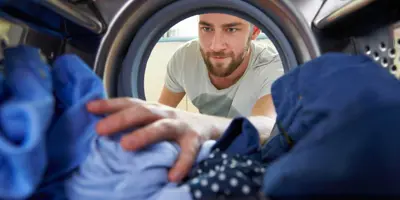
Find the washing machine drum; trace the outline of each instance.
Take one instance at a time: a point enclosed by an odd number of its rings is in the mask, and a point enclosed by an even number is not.
[[[116,15],[103,39],[98,52],[95,64],[96,73],[103,77],[106,90],[110,97],[123,96],[131,96],[145,99],[144,88],[144,72],[149,55],[161,36],[171,27],[178,22],[190,16],[205,13],[223,13],[235,15],[251,22],[262,29],[275,46],[281,58],[285,71],[320,55],[320,50],[312,32],[303,17],[289,1],[273,0],[195,0],[153,0],[142,1],[132,0],[126,2]]]

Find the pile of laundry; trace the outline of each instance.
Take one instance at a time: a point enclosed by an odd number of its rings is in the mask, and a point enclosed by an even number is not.
[[[101,80],[75,55],[62,55],[50,66],[42,60],[38,49],[24,46],[4,50],[4,74],[0,80],[0,199],[139,199],[143,200],[176,199],[186,200],[227,198],[234,199],[292,198],[297,197],[343,195],[400,195],[400,155],[400,122],[400,82],[365,56],[352,56],[341,54],[327,54],[296,68],[273,83],[272,94],[278,116],[276,126],[268,142],[261,146],[257,130],[245,117],[236,117],[219,140],[204,142],[191,173],[180,183],[168,182],[167,174],[179,154],[180,148],[176,143],[164,141],[135,152],[124,151],[119,144],[119,137],[101,137],[96,134],[94,126],[103,116],[95,116],[86,111],[85,105],[88,101],[106,97]]]
[[[85,160],[90,150],[90,144],[95,135],[94,126],[99,117],[86,113],[85,105],[87,101],[105,97],[101,80],[76,56],[66,55],[57,59],[51,67],[43,61],[39,50],[31,47],[21,46],[4,50],[4,73],[0,81],[0,95],[1,99],[0,118],[0,199],[21,199],[29,197],[40,199],[62,199],[64,188],[63,184],[65,179]]]

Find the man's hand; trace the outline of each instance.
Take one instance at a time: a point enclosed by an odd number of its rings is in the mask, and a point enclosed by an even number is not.
[[[124,98],[117,98],[108,100],[99,100],[91,102],[87,105],[88,111],[95,114],[108,114],[108,116],[100,121],[96,126],[96,130],[99,135],[107,136],[131,128],[140,127],[131,133],[122,137],[121,142],[121,146],[125,149],[135,151],[154,143],[166,140],[177,142],[181,148],[180,154],[175,164],[169,173],[169,181],[178,182],[188,174],[196,158],[201,145],[204,141],[213,138],[218,131],[211,120],[199,120],[200,115],[194,113],[190,113],[156,103],[149,103],[138,99]]]
[[[147,146],[158,142],[167,140],[176,142],[180,145],[181,151],[177,160],[169,173],[169,181],[178,182],[188,174],[192,167],[195,161],[200,148],[204,141],[211,139],[215,140],[219,138],[231,123],[231,119],[188,112],[159,104],[146,102],[138,99],[126,98],[116,98],[108,100],[99,100],[91,102],[87,105],[88,111],[95,114],[108,115],[107,117],[99,121],[96,127],[97,134],[105,136],[109,135],[132,128],[137,128],[132,132],[122,137],[121,142],[121,146],[127,150],[138,150]],[[267,140],[274,124],[274,120],[265,116],[252,116],[248,118],[260,133],[261,142]]]

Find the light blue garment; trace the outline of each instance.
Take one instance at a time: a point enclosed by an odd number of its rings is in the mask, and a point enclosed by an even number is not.
[[[94,115],[86,111],[86,103],[92,100],[106,98],[101,79],[80,59],[76,56],[72,55],[64,55],[56,59],[53,64],[52,73],[54,92],[54,97],[56,101],[56,107],[51,124],[46,135],[46,140],[47,156],[48,160],[46,173],[39,188],[31,198],[34,199],[55,199],[59,200],[65,198],[63,185],[65,181],[74,169],[75,169],[85,160],[90,150],[90,144],[96,134],[94,127],[97,122],[101,117]]]
[[[54,101],[52,93],[52,81],[49,68],[46,64],[42,62],[38,49],[27,47],[18,47],[5,50],[4,55],[5,78],[2,82],[2,97],[0,111],[0,199],[11,199],[26,198],[34,191],[41,181],[46,169],[47,162],[45,133],[51,121],[54,110]]]
[[[192,199],[188,191],[184,187],[178,188],[176,184],[168,182],[168,171],[173,165],[178,156],[180,150],[178,145],[170,142],[164,142],[158,143],[140,151],[132,152],[124,151],[121,147],[119,141],[103,137],[98,137],[91,145],[91,152],[85,162],[83,163],[70,180],[66,181],[65,187],[68,198],[76,200],[107,199],[120,200],[154,200],[171,199],[190,200]],[[216,141],[207,141],[202,147],[197,159],[197,163],[204,159],[208,156],[212,146]]]
[[[59,58],[55,61],[52,69],[42,61],[38,49],[25,46],[6,49],[4,62],[5,70],[4,78],[0,80],[1,87],[0,122],[0,199],[47,199],[58,200],[65,199],[63,182],[83,161],[89,153],[91,142],[96,134],[94,130],[94,124],[101,118],[86,111],[85,104],[91,100],[105,97],[101,79],[95,75],[93,71],[76,56],[66,55]]]

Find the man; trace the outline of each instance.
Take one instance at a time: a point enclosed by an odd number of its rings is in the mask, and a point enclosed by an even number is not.
[[[274,52],[269,51],[263,46],[257,45],[253,42],[260,33],[260,29],[252,25],[247,21],[233,15],[221,14],[204,14],[199,16],[198,40],[193,40],[185,44],[177,50],[169,62],[167,68],[166,81],[159,99],[159,103],[175,108],[186,94],[201,113],[205,114],[231,118],[236,116],[263,115],[275,117],[270,90],[272,82],[283,74],[283,68],[278,55]]]
[[[121,144],[124,149],[134,151],[160,141],[167,140],[174,141],[180,145],[181,151],[176,163],[169,173],[169,180],[174,181],[179,181],[186,176],[191,168],[200,147],[203,142],[210,139],[218,139],[230,124],[231,119],[218,116],[187,112],[173,108],[180,102],[186,92],[194,101],[202,112],[214,114],[231,116],[239,114],[245,115],[249,113],[254,116],[247,117],[258,130],[262,142],[268,138],[274,124],[275,111],[271,100],[270,89],[271,84],[277,76],[275,72],[281,69],[281,65],[277,57],[268,55],[265,50],[255,46],[252,42],[261,31],[242,19],[233,16],[221,14],[206,14],[200,16],[199,30],[199,43],[192,41],[176,52],[176,56],[184,56],[179,58],[173,58],[170,63],[166,84],[160,98],[160,104],[146,102],[138,99],[122,98],[95,101],[88,104],[88,111],[97,114],[110,114],[96,125],[96,131],[101,135],[110,135],[136,126],[135,131],[122,137]],[[196,55],[196,49],[201,52],[202,56]],[[204,59],[203,65],[201,65],[200,59]],[[189,73],[184,76],[180,73]],[[200,71],[202,66],[204,71]],[[216,111],[211,111],[215,107]],[[228,104],[227,108],[223,105]],[[194,53],[190,51],[194,49]]]

